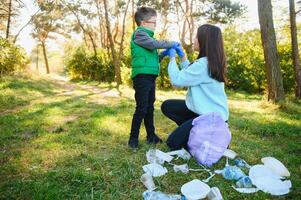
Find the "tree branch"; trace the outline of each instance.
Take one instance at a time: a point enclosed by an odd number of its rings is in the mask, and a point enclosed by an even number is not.
[[[38,13],[40,11],[40,7],[31,17],[27,23],[22,27],[21,28],[15,36],[13,42],[14,44],[16,42],[17,38],[23,29],[31,23],[31,22]]]
[[[296,15],[301,12],[301,8],[300,10],[296,11],[295,15],[296,13]]]

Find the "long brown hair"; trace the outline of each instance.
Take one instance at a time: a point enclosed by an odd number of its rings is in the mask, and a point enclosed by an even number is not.
[[[199,44],[199,53],[198,58],[207,57],[208,61],[208,66],[209,76],[214,79],[220,82],[225,82],[227,81],[226,74],[226,67],[227,67],[222,35],[220,28],[216,26],[208,24],[203,24],[205,25],[200,26],[197,31],[197,37]]]

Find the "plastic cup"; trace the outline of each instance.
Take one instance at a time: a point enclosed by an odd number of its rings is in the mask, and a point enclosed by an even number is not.
[[[153,180],[152,176],[149,175],[145,173],[145,174],[142,175],[140,179],[140,180],[148,190],[148,191],[152,191],[156,189],[156,187]]]

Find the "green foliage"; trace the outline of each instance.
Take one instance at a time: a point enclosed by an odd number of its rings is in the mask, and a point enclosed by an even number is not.
[[[244,33],[238,33],[235,29],[229,28],[224,31],[225,50],[227,55],[228,69],[228,87],[234,89],[238,89],[243,90],[249,92],[259,92],[263,91],[266,85],[265,73],[263,52],[261,43],[260,34],[259,30],[254,30],[248,31]]]
[[[107,82],[112,82],[114,79],[114,69],[113,62],[106,51],[104,50],[99,50],[97,53],[97,57],[93,54],[92,53],[87,51],[84,47],[80,46],[79,46],[71,56],[71,57],[65,59],[67,72],[68,72],[72,79],[82,79],[95,80]]]
[[[283,86],[286,93],[289,93],[294,91],[295,85],[294,70],[292,58],[292,52],[290,43],[285,43],[287,44],[280,44],[277,46],[279,54],[281,70],[283,79]]]
[[[259,29],[252,30],[242,33],[237,32],[234,28],[229,28],[224,31],[224,37],[226,53],[227,54],[228,70],[227,77],[228,75],[228,88],[235,89],[243,90],[249,92],[263,92],[266,87],[266,81],[264,61],[264,56],[261,43],[261,39]],[[291,57],[291,49],[290,44],[291,43],[287,42],[282,44],[278,44],[278,49],[280,60],[280,64],[283,78],[284,88],[287,93],[293,91],[294,87],[294,74],[292,62]]]
[[[0,77],[6,74],[9,74],[18,70],[23,70],[28,63],[29,61],[24,50],[21,48],[11,43],[5,39],[1,38],[0,39]]]

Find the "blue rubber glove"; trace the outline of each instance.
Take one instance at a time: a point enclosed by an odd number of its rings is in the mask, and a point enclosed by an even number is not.
[[[184,57],[185,55],[185,54],[181,46],[182,45],[178,45],[175,49],[180,58]]]
[[[168,58],[175,58],[176,56],[176,50],[174,48],[170,48],[169,50],[168,48],[168,53],[166,54],[170,57]]]
[[[172,48],[176,49],[179,45],[180,47],[180,43],[178,42],[172,41],[171,44],[171,48]]]
[[[166,50],[161,51],[160,56],[159,54],[160,58],[164,59],[163,58],[168,55],[168,49],[164,49]]]

